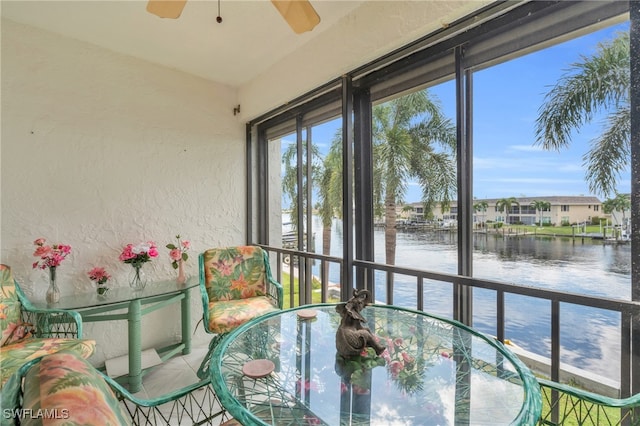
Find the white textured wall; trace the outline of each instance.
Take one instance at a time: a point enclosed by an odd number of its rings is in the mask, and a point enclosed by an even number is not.
[[[152,276],[158,279],[176,276],[164,246],[179,232],[194,245],[186,268],[190,274],[197,274],[197,254],[208,247],[244,243],[244,124],[231,113],[238,101],[235,90],[211,82],[66,38],[4,20],[2,24],[1,127],[1,218],[0,261],[12,267],[16,278],[28,294],[45,292],[48,283],[45,271],[32,270],[33,240],[40,237],[72,245],[73,253],[58,269],[62,292],[68,294],[90,288],[86,273],[92,266],[104,266],[114,276],[113,285],[126,286],[130,266],[117,261],[124,244],[153,240],[160,246],[161,257],[153,261]],[[91,359],[95,363],[126,353],[126,323],[89,323],[84,334],[98,340],[98,353]],[[171,306],[143,318],[143,347],[176,340],[180,328],[179,307]],[[192,299],[192,329],[201,317],[203,308],[196,290]],[[208,339],[200,324],[195,339]]]

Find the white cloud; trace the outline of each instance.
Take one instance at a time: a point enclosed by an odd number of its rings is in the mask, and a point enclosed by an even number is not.
[[[582,165],[575,162],[553,158],[519,157],[510,157],[505,156],[501,157],[474,157],[473,162],[474,171],[483,170],[517,170],[519,174],[532,173],[543,173],[547,174],[551,171],[576,173],[585,171]]]
[[[561,179],[555,178],[533,177],[512,178],[510,177],[501,177],[499,178],[486,178],[474,179],[475,182],[484,182],[507,183],[534,184],[583,184],[585,180],[579,179]]]
[[[538,146],[528,145],[509,145],[505,148],[512,151],[537,152],[543,152],[545,151],[542,147]]]

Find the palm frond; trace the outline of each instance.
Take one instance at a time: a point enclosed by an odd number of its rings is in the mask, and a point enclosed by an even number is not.
[[[456,166],[451,156],[444,153],[431,152],[429,156],[422,161],[420,165],[416,165],[419,180],[423,194],[423,202],[432,206],[435,202],[447,203],[455,198],[457,191]]]
[[[439,114],[430,116],[427,120],[425,120],[419,123],[411,129],[411,133],[416,143],[423,144],[437,143],[441,146],[452,152],[456,151],[457,138],[456,137],[456,128],[451,119],[444,117]]]
[[[580,62],[572,64],[569,70],[546,95],[544,103],[539,109],[539,115],[535,123],[536,144],[548,150],[557,150],[570,144],[572,131],[591,121],[595,113],[603,109],[614,109],[628,100],[630,83],[630,67],[629,32],[624,32],[610,42],[600,44],[595,54],[590,57],[583,56]]]
[[[608,115],[607,120],[608,125],[606,130],[598,137],[592,141],[590,151],[582,158],[587,169],[586,179],[589,183],[589,189],[594,193],[607,196],[616,192],[616,184],[617,180],[630,164],[631,155],[630,112],[629,104]]]

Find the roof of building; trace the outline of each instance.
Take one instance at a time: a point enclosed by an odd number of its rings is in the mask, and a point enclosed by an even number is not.
[[[515,197],[516,201],[521,204],[529,204],[535,201],[544,201],[549,202],[553,205],[562,204],[587,204],[585,205],[601,204],[601,202],[596,196],[539,196],[537,197]],[[490,204],[496,203],[501,199],[477,199],[473,202],[485,201]]]
[[[545,201],[551,203],[551,205],[598,205],[603,203],[595,196],[539,196],[537,197],[515,197],[516,201],[521,205],[528,205],[535,201]],[[501,198],[488,198],[486,199],[473,199],[474,204],[483,201],[489,204],[496,204]],[[423,207],[423,202],[413,202],[405,204],[406,205],[414,207]],[[457,201],[453,200],[451,206],[457,206]]]

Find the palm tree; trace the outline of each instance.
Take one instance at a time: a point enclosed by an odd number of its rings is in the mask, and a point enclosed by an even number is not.
[[[551,206],[551,203],[546,201],[539,200],[535,200],[530,203],[530,206],[540,213],[539,222],[539,226],[542,227],[543,225],[543,212],[549,210]]]
[[[591,142],[591,148],[583,157],[584,164],[587,168],[586,177],[591,192],[607,195],[615,192],[617,178],[630,164],[631,141],[630,134],[630,43],[629,31],[619,33],[612,41],[599,44],[595,53],[590,56],[583,56],[580,61],[572,65],[568,73],[563,76],[546,96],[536,121],[536,144],[548,150],[559,150],[570,145],[572,132],[592,120],[597,111],[608,111],[605,128],[602,133]]]
[[[334,136],[331,147],[322,164],[320,173],[316,183],[318,190],[318,196],[319,200],[316,208],[323,225],[322,242],[323,255],[330,255],[331,247],[331,238],[333,219],[342,217],[342,143],[341,130],[338,130]],[[323,277],[328,277],[328,270],[329,264],[325,262],[323,269]]]
[[[374,199],[377,210],[384,211],[385,221],[385,246],[386,264],[395,265],[396,235],[396,204],[403,201],[409,179],[416,179],[421,187],[426,212],[438,201],[448,206],[456,191],[456,179],[454,158],[456,139],[455,128],[451,121],[443,116],[438,100],[430,95],[427,90],[422,90],[373,107]],[[435,142],[443,149],[437,150],[434,146]]]
[[[616,193],[616,195],[614,198],[608,199],[603,202],[603,210],[606,214],[610,214],[617,211],[622,213],[622,224],[626,230],[626,225],[625,211],[631,209],[631,202],[629,196],[625,194]]]
[[[290,144],[283,153],[282,158],[282,163],[284,166],[284,173],[282,177],[282,187],[284,193],[290,201],[290,219],[294,230],[298,231],[300,229],[304,232],[304,226],[300,226],[298,222],[298,209],[302,208],[305,213],[309,201],[303,196],[303,205],[299,206],[297,202],[298,191],[297,178],[297,172],[298,168],[297,159],[297,144]],[[313,144],[311,144],[312,164],[312,168],[311,172],[312,180],[317,180],[320,173],[322,160],[318,148]],[[303,148],[300,154],[303,159],[303,171],[306,170],[307,164],[306,165],[307,158],[306,154],[307,144],[303,144]],[[305,172],[303,172],[303,187],[300,192],[306,195],[306,189],[307,181]]]
[[[505,212],[505,223],[507,224],[509,223],[508,219],[510,211],[514,205],[520,205],[515,197],[505,198],[499,199],[496,203],[496,208],[501,212]]]
[[[379,214],[384,211],[386,227],[385,234],[386,260],[387,264],[395,264],[396,224],[396,203],[402,201],[408,180],[414,178],[421,184],[426,212],[439,200],[443,206],[448,206],[455,192],[456,186],[455,163],[452,156],[455,151],[455,128],[451,121],[443,117],[439,103],[425,91],[420,91],[375,107],[373,128],[374,144],[374,213]],[[340,130],[335,133],[329,153],[322,162],[316,146],[312,145],[313,170],[313,183],[318,189],[319,202],[315,205],[323,223],[323,254],[329,254],[332,218],[342,216],[342,135]],[[297,230],[297,194],[295,145],[290,145],[283,154],[284,173],[283,178],[283,191],[291,199],[292,221]],[[439,143],[446,151],[434,149],[433,142]]]
[[[412,212],[414,211],[414,207],[412,205],[406,204],[408,205],[404,205],[402,209],[403,213]]]
[[[473,208],[476,213],[481,212],[482,212],[482,222],[481,222],[484,226],[484,220],[485,216],[488,206],[488,202],[486,201],[480,201],[476,203],[474,203]]]

